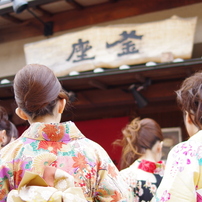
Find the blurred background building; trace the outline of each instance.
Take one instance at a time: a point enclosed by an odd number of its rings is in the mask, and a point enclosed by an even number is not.
[[[182,81],[196,71],[201,69],[202,61],[201,57],[202,49],[202,0],[183,0],[179,1],[173,0],[71,0],[28,0],[26,7],[20,11],[15,10],[21,5],[21,1],[0,0],[0,104],[5,107],[9,114],[11,120],[18,128],[21,134],[28,125],[28,123],[21,120],[15,115],[15,104],[12,83],[15,73],[27,63],[25,48],[27,44],[35,44],[41,41],[47,41],[68,34],[78,33],[93,27],[121,26],[128,25],[149,23],[166,20],[173,16],[177,16],[183,19],[187,19],[196,17],[197,21],[194,30],[191,54],[190,57],[178,58],[172,51],[161,53],[161,61],[156,61],[152,58],[144,63],[132,64],[125,64],[111,68],[107,68],[104,66],[85,71],[72,71],[59,77],[62,85],[71,95],[72,107],[63,114],[62,121],[66,121],[71,120],[75,122],[84,134],[86,136],[102,145],[108,152],[117,165],[120,155],[120,149],[112,149],[111,143],[116,139],[120,137],[121,129],[132,119],[137,116],[142,118],[147,117],[155,119],[162,127],[171,130],[171,140],[174,136],[173,142],[168,140],[168,147],[171,148],[177,141],[181,141],[187,139],[187,134],[185,130],[182,115],[176,103],[176,99],[175,92],[179,87]],[[174,37],[180,38],[184,33],[181,32],[177,32]],[[163,44],[164,36],[157,34],[156,38],[161,38]],[[72,41],[64,41],[64,44],[72,44]],[[43,58],[43,54],[39,53],[38,58]],[[180,132],[174,135],[180,128]],[[14,3],[17,7],[13,8]],[[165,138],[169,139],[168,134]],[[54,57],[54,54],[49,57]]]

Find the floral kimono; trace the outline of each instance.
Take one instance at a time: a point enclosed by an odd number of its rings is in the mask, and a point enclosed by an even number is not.
[[[188,140],[180,143],[173,148],[170,152],[167,159],[165,173],[162,181],[157,191],[156,197],[151,201],[162,202],[191,202],[202,201],[202,142],[202,131],[200,131],[194,135]]]
[[[161,162],[155,163],[150,161],[144,160],[136,160],[131,166],[125,169],[120,171],[122,177],[127,184],[133,189],[134,195],[134,201],[137,202],[150,202],[154,195],[162,179],[162,176],[164,172],[164,164]]]
[[[96,143],[86,138],[78,129],[73,122],[50,124],[41,123],[37,122],[30,125],[30,127],[22,134],[20,138],[9,144],[1,150],[0,165],[0,201],[2,202],[6,201],[8,193],[13,189],[17,189],[26,171],[37,174],[41,177],[43,177],[44,171],[47,166],[51,166],[62,170],[74,177],[74,183],[75,187],[81,187],[85,197],[89,201],[94,201],[113,202],[120,201],[122,202],[129,201],[130,191],[129,187],[123,182],[118,170],[103,148]]]

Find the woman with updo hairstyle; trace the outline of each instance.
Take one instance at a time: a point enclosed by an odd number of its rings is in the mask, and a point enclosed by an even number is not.
[[[155,121],[153,119],[147,118],[140,120],[140,118],[135,118],[122,130],[123,138],[120,140],[116,140],[114,144],[119,144],[122,148],[121,164],[120,167],[121,171],[120,172],[125,182],[133,189],[134,197],[136,202],[147,202],[151,200],[155,193],[155,192],[161,181],[164,170],[164,165],[161,160],[162,154],[162,146],[163,136],[159,124]]]
[[[9,143],[13,141],[18,138],[18,131],[16,127],[13,123],[9,121],[9,118],[7,112],[4,107],[0,106],[0,149]]]
[[[165,173],[156,195],[152,201],[158,201],[181,202],[198,202],[202,201],[202,71],[197,72],[184,80],[179,90],[176,91],[177,97],[177,102],[183,113],[183,116],[186,129],[189,135],[190,136],[188,140],[180,143],[174,147],[172,149],[169,153],[167,159]]]
[[[30,125],[28,129],[15,141],[6,146],[1,150],[0,165],[0,201],[4,202],[8,199],[9,202],[14,201],[66,201],[70,202],[77,201],[98,201],[102,202],[119,201],[125,202],[130,200],[130,189],[122,179],[118,170],[104,149],[98,144],[85,137],[73,122],[69,121],[61,123],[60,122],[63,111],[69,104],[68,93],[63,90],[58,78],[54,75],[53,71],[44,65],[36,64],[29,64],[22,68],[15,76],[13,86],[14,88],[15,100],[17,104],[16,114],[21,118],[28,121]],[[37,180],[30,180],[37,176]],[[44,190],[44,184],[48,185]],[[32,183],[27,182],[28,178]],[[38,185],[39,182],[43,184]]]

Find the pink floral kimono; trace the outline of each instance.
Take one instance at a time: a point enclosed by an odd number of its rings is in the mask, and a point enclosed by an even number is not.
[[[202,143],[202,131],[199,132],[192,136],[190,139],[175,146],[169,153],[166,165],[165,173],[161,183],[157,191],[155,198],[153,198],[152,202],[156,201],[157,202],[202,202]]]

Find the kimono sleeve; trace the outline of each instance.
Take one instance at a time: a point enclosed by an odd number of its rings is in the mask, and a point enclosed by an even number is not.
[[[189,142],[184,142],[174,147],[170,152],[167,160],[165,172],[161,183],[157,191],[156,195],[151,202],[157,201],[155,202],[168,202],[166,201],[173,202],[196,202],[196,185],[198,181],[199,177],[199,165],[197,157],[197,149],[194,144],[190,144]]]
[[[99,146],[97,153],[98,151],[98,159],[99,159],[97,163],[98,169],[98,177],[99,181],[97,185],[97,187],[95,191],[97,193],[96,200],[94,201],[107,202],[128,202],[133,201],[133,194],[132,190],[123,180],[116,166],[115,166],[113,162],[105,151],[105,150],[100,147]]]
[[[0,160],[0,200],[1,202],[5,202],[7,197],[7,195],[11,189],[10,185],[10,181],[12,177],[12,173],[9,168],[10,167],[5,166],[7,165],[3,163],[1,159]]]

